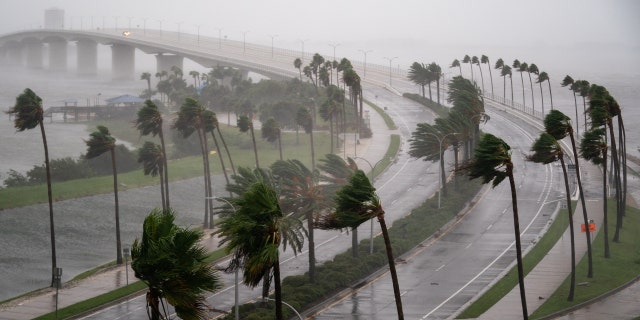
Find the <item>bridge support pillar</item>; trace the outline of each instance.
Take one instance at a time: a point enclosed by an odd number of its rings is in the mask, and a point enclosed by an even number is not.
[[[43,69],[43,46],[42,42],[38,41],[30,41],[26,43],[26,66],[31,69]]]
[[[49,70],[54,71],[67,71],[67,40],[60,40],[52,40],[48,42],[49,46]]]
[[[135,48],[129,45],[119,44],[112,44],[111,48],[112,50],[112,80],[134,80],[135,66]]]
[[[97,75],[97,42],[92,40],[86,39],[82,39],[77,41],[77,74],[82,75]]]
[[[5,58],[4,60],[7,65],[18,66],[22,66],[23,64],[23,60],[22,47],[18,45],[8,45],[10,46],[5,46]]]
[[[157,72],[165,71],[170,72],[173,66],[183,69],[183,57],[178,55],[174,55],[156,54],[157,68]]]

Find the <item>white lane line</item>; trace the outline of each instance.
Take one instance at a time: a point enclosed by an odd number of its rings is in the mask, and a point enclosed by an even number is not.
[[[435,270],[436,272],[439,271],[444,267],[446,266],[444,264],[442,265]]]

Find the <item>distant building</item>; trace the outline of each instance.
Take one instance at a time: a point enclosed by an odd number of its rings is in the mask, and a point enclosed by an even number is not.
[[[64,29],[64,10],[55,7],[45,10],[45,14],[44,27],[46,29]]]

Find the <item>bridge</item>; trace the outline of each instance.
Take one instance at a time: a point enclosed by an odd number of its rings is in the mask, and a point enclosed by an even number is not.
[[[260,45],[246,42],[179,32],[143,28],[129,29],[115,28],[88,30],[74,30],[50,28],[29,30],[0,35],[0,65],[15,66],[58,72],[66,72],[74,69],[79,76],[91,76],[97,74],[99,45],[109,46],[111,50],[111,73],[114,80],[132,80],[136,78],[135,69],[135,54],[136,50],[156,57],[156,72],[169,71],[173,65],[182,69],[185,58],[205,67],[226,66],[242,70],[246,74],[250,71],[275,79],[289,79],[300,75],[293,65],[293,61],[298,57],[305,63],[311,60],[313,54],[296,50]],[[363,77],[363,81],[375,81],[366,79],[367,73],[376,73],[389,79],[389,84],[395,78],[406,79],[406,70],[351,60],[353,66]],[[75,55],[75,66],[68,66],[69,57]],[[333,57],[325,56],[325,60],[333,60]],[[387,85],[378,81],[378,85]]]

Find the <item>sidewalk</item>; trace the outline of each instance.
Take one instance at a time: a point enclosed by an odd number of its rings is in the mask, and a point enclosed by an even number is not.
[[[570,274],[571,270],[569,227],[567,227],[561,238],[548,253],[525,278],[527,310],[530,315],[541,306],[556,290]],[[522,312],[519,286],[515,286],[508,294],[477,319],[522,319]],[[580,231],[583,223],[582,206],[579,200],[573,215],[576,263],[586,254],[587,248],[585,234]],[[603,217],[603,205],[601,199],[587,196],[585,200],[589,217],[596,223],[596,232],[591,233],[592,241],[601,228]],[[588,183],[597,183],[602,178],[601,173],[596,166],[582,163],[583,186],[586,191]],[[567,216],[559,216],[555,219],[567,219]],[[576,286],[576,290],[580,290],[580,286]]]
[[[112,291],[126,285],[128,275],[129,283],[137,281],[129,263],[126,272],[124,266],[111,268],[85,279],[76,282],[66,283],[59,289],[58,304],[59,309]],[[345,149],[340,149],[340,156],[346,153],[346,157],[361,157],[374,164],[383,158],[388,148],[392,131],[388,129],[382,118],[366,104],[365,110],[370,110],[371,127],[375,129],[372,138],[360,139],[360,143],[356,144],[353,134],[348,137],[344,145]],[[55,296],[56,290],[52,288],[46,288],[0,305],[0,320],[21,320],[31,319],[48,313],[55,312]],[[205,230],[202,244],[209,252],[218,249],[218,239],[211,236],[211,230]],[[366,171],[370,169],[363,159],[356,159],[360,168]]]

